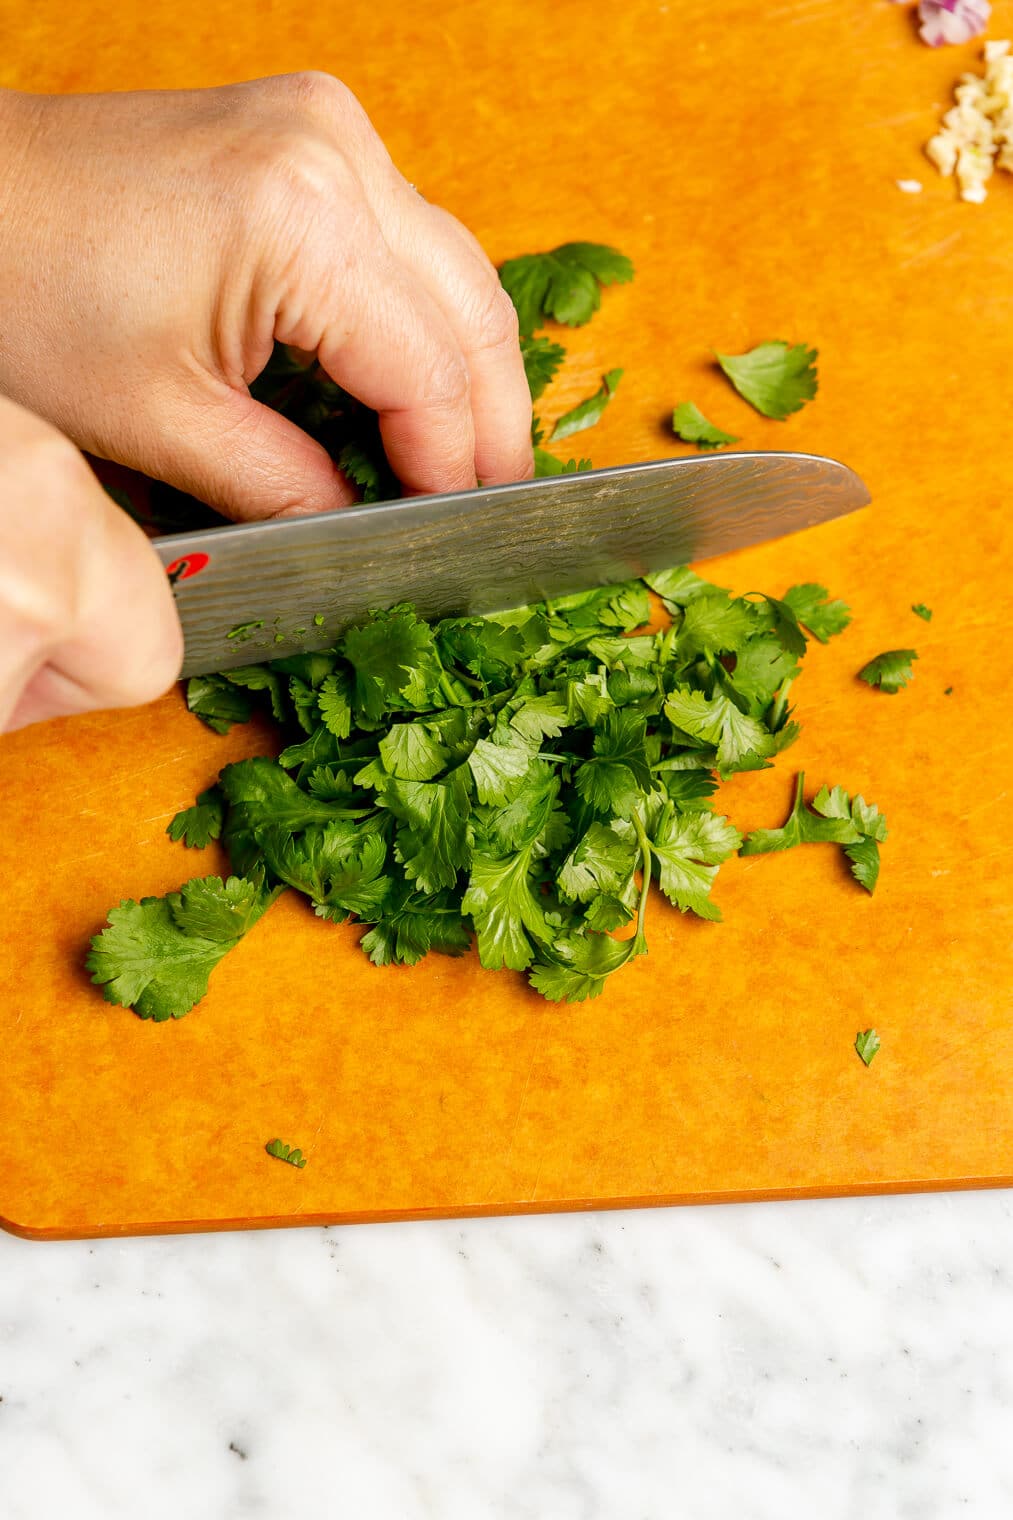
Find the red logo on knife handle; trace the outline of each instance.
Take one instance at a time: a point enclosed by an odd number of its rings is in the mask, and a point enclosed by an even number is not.
[[[172,562],[165,568],[171,585],[175,585],[179,581],[189,578],[197,574],[205,568],[209,562],[210,556],[203,552],[196,552],[181,556]]]

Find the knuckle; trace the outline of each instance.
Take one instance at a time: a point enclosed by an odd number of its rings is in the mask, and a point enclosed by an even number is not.
[[[484,348],[502,348],[517,347],[519,342],[519,330],[517,313],[510,296],[495,277],[491,277],[482,294],[478,305],[476,323],[480,346]]]
[[[311,131],[291,129],[259,142],[252,152],[248,171],[253,191],[251,211],[254,216],[275,216],[296,207],[331,205],[349,179],[341,155]]]
[[[324,112],[330,115],[334,110],[347,108],[350,102],[355,102],[352,92],[336,77],[322,70],[304,70],[281,77],[280,83],[292,108],[312,116]]]
[[[453,411],[466,406],[470,400],[471,386],[470,375],[463,355],[447,349],[442,349],[432,358],[424,378],[423,396],[427,405]]]

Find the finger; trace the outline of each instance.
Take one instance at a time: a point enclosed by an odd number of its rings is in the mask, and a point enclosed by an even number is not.
[[[477,479],[488,485],[528,478],[534,472],[531,433],[531,397],[520,352],[516,312],[493,267],[475,239],[459,221],[440,207],[429,205],[397,175],[395,214],[387,236],[392,246],[441,309],[464,354],[470,376]]]
[[[392,255],[371,218],[361,217],[359,227],[346,246],[340,274],[335,275],[330,240],[316,246],[321,286],[314,294],[312,271],[304,265],[305,286],[300,292],[299,314],[294,320],[281,311],[274,333],[280,341],[305,349],[315,348],[324,370],[340,385],[377,413],[388,461],[408,495],[468,489],[476,484],[474,430],[468,365],[446,317],[421,283],[410,276]],[[324,313],[325,325],[320,332],[306,313]]]
[[[102,707],[136,705],[156,698],[176,679],[182,658],[182,637],[168,581],[146,536],[104,492],[79,454],[48,427],[44,433],[59,441],[19,450],[19,467],[4,471],[8,507],[24,500],[25,513],[7,515],[0,527],[3,544],[0,608],[2,662],[0,666],[0,727],[11,728],[50,717]]]
[[[342,507],[356,501],[356,492],[324,448],[294,423],[218,377],[205,376],[197,388],[191,376],[167,399],[158,399],[158,415],[149,415],[144,436],[144,470],[209,504],[231,519],[243,521],[317,513]]]

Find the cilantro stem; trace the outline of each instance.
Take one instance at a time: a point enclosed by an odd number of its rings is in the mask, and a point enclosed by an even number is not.
[[[783,727],[787,714],[787,701],[793,682],[791,678],[784,682],[771,708],[768,727],[772,733],[776,733]]]
[[[632,953],[646,952],[645,924],[647,903],[652,871],[652,852],[649,840],[638,810],[634,808],[631,815],[642,856],[642,880],[637,919],[637,929],[634,942],[639,948]]]

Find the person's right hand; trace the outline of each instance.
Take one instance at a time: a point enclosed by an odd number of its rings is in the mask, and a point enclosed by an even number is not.
[[[0,390],[47,419],[81,447],[187,490],[234,518],[261,518],[338,507],[354,497],[324,449],[286,418],[251,399],[247,387],[265,366],[276,340],[316,355],[331,378],[377,412],[390,466],[408,493],[448,491],[524,478],[532,473],[531,408],[512,305],[479,243],[452,215],[418,196],[396,168],[355,96],[330,75],[307,73],[203,90],[49,97],[0,93]]]
[[[41,719],[94,709],[139,704],[157,697],[176,679],[182,659],[182,636],[167,577],[142,530],[110,499],[74,446],[51,426],[10,401],[0,398],[0,734]]]

